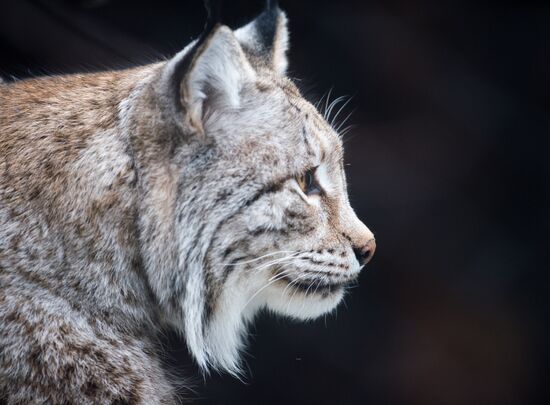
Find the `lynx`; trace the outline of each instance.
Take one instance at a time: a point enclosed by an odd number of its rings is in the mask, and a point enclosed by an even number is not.
[[[177,387],[161,362],[158,334],[169,327],[182,335],[192,356],[203,370],[216,369],[239,375],[247,325],[261,309],[297,319],[312,319],[333,310],[375,250],[374,234],[357,218],[348,201],[340,136],[286,76],[288,35],[286,15],[271,2],[255,20],[237,30],[213,23],[199,38],[169,60],[127,70],[31,79],[0,84],[0,404],[177,404]]]

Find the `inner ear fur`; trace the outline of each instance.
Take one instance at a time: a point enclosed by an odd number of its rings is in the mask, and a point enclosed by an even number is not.
[[[169,93],[174,94],[172,112],[181,118],[181,124],[187,132],[191,131],[204,135],[204,112],[209,108],[236,108],[241,104],[240,96],[242,87],[247,83],[255,80],[256,75],[232,30],[222,25],[216,25],[206,37],[193,43],[168,62],[163,71],[163,86],[168,96],[164,98],[170,99]]]

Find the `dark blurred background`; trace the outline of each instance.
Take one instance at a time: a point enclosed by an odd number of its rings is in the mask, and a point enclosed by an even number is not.
[[[254,327],[246,360],[249,371],[244,383],[225,375],[213,375],[204,382],[197,378],[196,392],[186,394],[201,403],[322,404],[520,404],[549,403],[548,374],[549,311],[550,227],[550,143],[548,106],[550,71],[550,7],[534,1],[503,2],[403,0],[369,1],[280,1],[289,15],[291,35],[290,74],[313,102],[332,88],[332,96],[354,95],[342,116],[356,109],[349,122],[355,126],[346,137],[348,171],[352,204],[377,237],[378,253],[337,313],[309,324],[300,324],[263,315]],[[201,1],[71,0],[0,0],[0,76],[10,80],[42,75],[126,67],[171,56],[202,31],[205,15]],[[261,1],[226,1],[225,20],[234,28],[246,22],[262,8]],[[181,374],[198,375],[182,343],[172,336],[167,343],[171,361]]]

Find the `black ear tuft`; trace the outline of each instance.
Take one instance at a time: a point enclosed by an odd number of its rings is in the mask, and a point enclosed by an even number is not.
[[[207,12],[207,19],[204,31],[206,32],[210,32],[214,26],[220,23],[222,18],[221,13],[222,12],[223,0],[204,0],[204,5]]]
[[[271,9],[278,8],[278,1],[276,0],[266,0],[266,4],[265,9],[267,10]]]
[[[257,59],[262,61],[280,75],[284,75],[288,64],[286,53],[288,46],[288,36],[287,21],[285,13],[279,8],[277,2],[273,0],[267,0],[263,12],[255,19],[248,24],[235,31],[236,36],[245,50]]]
[[[276,1],[271,0],[267,0],[265,9],[263,11],[255,20],[259,43],[259,45],[266,51],[270,51],[274,44],[278,26],[278,19],[280,11]]]

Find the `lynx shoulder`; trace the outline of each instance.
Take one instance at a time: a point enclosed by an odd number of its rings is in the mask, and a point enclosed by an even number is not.
[[[176,404],[176,386],[164,370],[155,344],[159,330],[170,327],[182,334],[196,362],[204,369],[216,368],[238,375],[240,368],[239,353],[246,340],[246,325],[262,307],[298,319],[311,319],[332,310],[375,250],[374,236],[356,217],[348,202],[339,136],[285,75],[288,38],[285,13],[272,5],[249,24],[234,31],[223,25],[214,26],[168,61],[122,71],[32,79],[0,85],[0,398],[9,404],[60,403]]]

